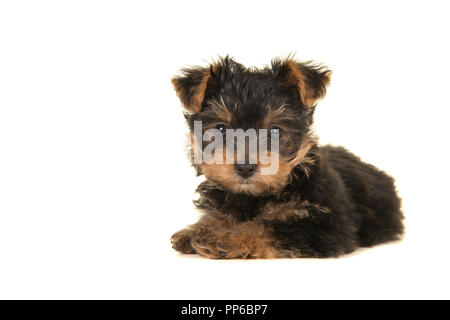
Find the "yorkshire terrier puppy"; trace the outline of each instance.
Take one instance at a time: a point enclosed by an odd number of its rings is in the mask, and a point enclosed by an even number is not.
[[[206,67],[196,67],[183,69],[180,75],[171,80],[185,110],[185,117],[191,131],[191,146],[200,148],[200,155],[209,145],[198,146],[204,132],[212,128],[221,133],[209,141],[216,142],[221,139],[228,144],[234,145],[237,141],[227,141],[229,129],[256,130],[266,129],[267,136],[278,136],[278,150],[270,143],[267,153],[277,164],[276,170],[267,175],[262,172],[269,165],[264,157],[258,156],[255,162],[250,162],[250,153],[248,145],[240,151],[245,161],[230,162],[192,161],[197,173],[205,176],[206,180],[198,186],[199,199],[194,202],[203,215],[198,222],[174,234],[171,240],[174,249],[183,253],[198,254],[210,258],[275,258],[298,257],[334,257],[351,252],[360,247],[367,247],[389,241],[400,239],[403,233],[401,202],[396,192],[392,178],[372,165],[363,162],[357,157],[342,147],[319,146],[317,138],[311,129],[316,102],[325,95],[331,73],[326,67],[310,62],[299,62],[290,57],[283,59],[274,59],[270,65],[261,69],[245,67],[227,56]],[[195,132],[196,123],[201,124],[200,137]]]

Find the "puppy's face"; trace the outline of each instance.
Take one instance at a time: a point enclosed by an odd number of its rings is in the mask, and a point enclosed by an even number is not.
[[[329,81],[330,71],[321,66],[297,62],[291,59],[273,60],[271,66],[263,69],[247,68],[227,57],[207,67],[196,67],[182,70],[182,74],[172,80],[175,89],[186,111],[186,118],[191,131],[191,147],[204,156],[208,150],[216,161],[206,161],[202,156],[200,162],[193,161],[196,168],[219,187],[234,193],[242,193],[256,195],[276,194],[289,182],[293,168],[312,161],[307,154],[316,141],[310,127],[316,101],[324,96]],[[233,133],[244,133],[244,147],[238,147],[239,139]],[[208,132],[214,132],[214,137],[203,141]],[[228,153],[231,145],[232,153],[231,157]],[[252,149],[251,142],[257,147]],[[215,148],[210,147],[214,141]]]

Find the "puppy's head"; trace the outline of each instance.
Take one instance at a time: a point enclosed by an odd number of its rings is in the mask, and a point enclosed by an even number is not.
[[[316,102],[325,95],[331,72],[324,67],[310,62],[302,63],[290,58],[273,60],[271,65],[261,69],[248,68],[230,58],[226,57],[206,67],[195,67],[183,69],[181,75],[171,79],[175,89],[186,111],[185,115],[191,131],[191,142],[194,166],[210,180],[222,188],[234,193],[243,193],[255,195],[274,194],[281,190],[289,181],[294,168],[303,165],[311,160],[308,153],[316,141],[311,129]],[[244,142],[244,147],[238,147],[239,141]],[[253,142],[257,149],[251,148]],[[238,138],[243,133],[244,139]],[[209,158],[205,157],[208,152]]]

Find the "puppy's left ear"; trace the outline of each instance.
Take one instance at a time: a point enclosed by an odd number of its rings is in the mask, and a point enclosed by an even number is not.
[[[323,98],[326,93],[326,89],[330,82],[332,72],[322,65],[316,64],[310,61],[308,62],[298,62],[290,58],[283,60],[274,60],[272,63],[272,68],[283,80],[286,86],[286,87],[298,90],[302,104],[308,107],[313,107],[319,99]]]
[[[214,71],[216,68],[213,64],[209,67],[198,67],[186,68],[181,70],[181,75],[177,76],[172,79],[172,83],[176,92],[184,107],[187,111],[196,113],[201,111],[201,107],[205,96],[206,89],[211,86],[215,85],[217,82],[217,76]]]

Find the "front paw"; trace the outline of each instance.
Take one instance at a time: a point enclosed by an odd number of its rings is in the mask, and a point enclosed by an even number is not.
[[[225,258],[227,254],[223,248],[221,242],[211,237],[206,237],[202,236],[193,238],[192,242],[192,246],[197,253],[207,258],[216,259]]]
[[[172,248],[180,252],[188,254],[193,254],[197,252],[194,249],[191,244],[194,231],[190,229],[184,229],[177,232],[171,237]]]
[[[213,259],[236,258],[244,258],[248,256],[251,250],[245,249],[243,250],[232,241],[229,232],[225,231],[198,230],[194,235],[191,242],[192,246],[196,252],[202,256]]]

